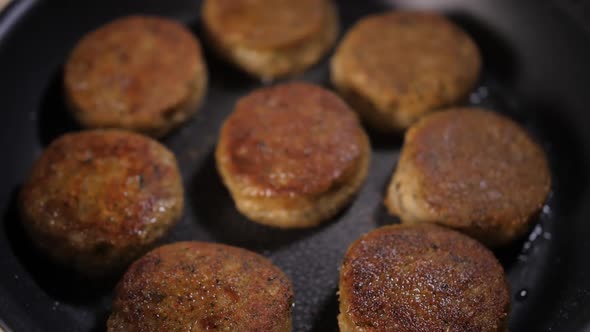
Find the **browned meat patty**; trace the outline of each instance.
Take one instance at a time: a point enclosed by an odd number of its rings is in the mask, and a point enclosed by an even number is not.
[[[395,225],[380,228],[363,236],[351,245],[346,254],[340,274],[340,307],[339,324],[341,332],[355,332],[418,331],[422,332],[471,331],[507,331],[507,323],[510,306],[509,286],[502,267],[491,252],[474,240],[457,232],[433,225]]]
[[[113,21],[84,36],[72,52],[65,66],[65,90],[72,113],[82,126],[92,128],[121,128],[136,131],[153,136],[160,137],[187,120],[197,109],[206,94],[207,74],[199,43],[187,28],[171,20],[148,16],[130,16]]]
[[[205,0],[203,6],[203,22],[210,39],[221,55],[250,74],[267,80],[300,72],[315,64],[334,45],[339,29],[337,10],[331,0]]]
[[[331,64],[331,75],[333,83],[344,97],[362,116],[367,123],[378,130],[386,132],[397,131],[407,128],[421,116],[431,111],[454,103],[466,96],[478,78],[481,65],[480,55],[477,47],[467,34],[454,24],[442,16],[433,13],[421,12],[390,12],[366,17],[360,21],[348,32],[338,48]]]
[[[28,179],[21,190],[20,201],[24,226],[31,238],[44,252],[57,261],[71,266],[84,274],[95,275],[105,275],[122,268],[150,248],[154,242],[169,230],[180,217],[183,207],[183,188],[175,157],[169,150],[157,142],[141,135],[117,130],[94,130],[64,135],[53,142],[35,163]]]
[[[147,254],[132,265],[118,285],[111,314],[107,326],[108,332],[173,331],[241,331],[291,332],[291,314],[293,295],[291,283],[282,271],[265,258],[247,250],[219,244],[192,242],[182,242],[160,247]]]
[[[526,232],[535,216],[542,207],[550,190],[551,181],[549,168],[542,148],[532,140],[525,130],[509,119],[495,113],[477,109],[464,108],[450,110],[429,115],[408,130],[398,164],[384,201],[391,213],[399,216],[404,223],[418,223],[429,222],[442,224],[469,234],[490,245],[500,245],[505,244]]]
[[[226,121],[221,132],[216,152],[217,167],[239,210],[253,221],[273,226],[287,228],[314,226],[334,215],[352,199],[366,177],[370,155],[370,146],[366,135],[360,125],[355,113],[336,95],[320,87],[303,83],[290,83],[273,87],[260,89],[241,99],[237,104],[234,112]]]

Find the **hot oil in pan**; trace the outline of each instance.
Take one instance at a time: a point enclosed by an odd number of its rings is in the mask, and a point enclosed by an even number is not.
[[[529,231],[525,236],[503,248],[496,248],[494,252],[505,268],[509,278],[513,297],[512,316],[533,314],[538,301],[544,293],[550,291],[551,287],[542,287],[553,282],[555,272],[554,265],[560,263],[561,258],[557,255],[554,242],[555,233],[559,233],[558,219],[561,213],[575,203],[559,197],[563,191],[569,191],[571,186],[578,187],[564,172],[563,158],[556,153],[556,147],[572,144],[569,140],[561,135],[556,136],[556,130],[547,130],[563,123],[555,123],[553,117],[545,118],[548,114],[552,114],[555,110],[548,110],[547,105],[540,107],[541,103],[534,103],[530,105],[520,100],[505,89],[494,79],[490,75],[484,74],[479,86],[475,88],[468,98],[467,103],[472,106],[482,107],[504,114],[513,119],[526,128],[529,133],[540,143],[547,155],[552,173],[552,190]],[[584,162],[573,161],[578,169]],[[511,329],[519,330],[525,326],[514,329],[513,324]]]
[[[217,176],[211,152],[216,140],[216,131],[237,98],[259,85],[251,81],[243,80],[227,67],[217,63],[217,68],[211,68],[214,75],[207,103],[191,123],[163,141],[179,155],[188,196],[185,217],[165,242],[193,240],[228,242],[262,253],[286,271],[295,283],[294,331],[337,331],[338,300],[337,295],[338,269],[347,246],[363,233],[382,225],[398,221],[382,213],[383,192],[394,168],[401,145],[401,139],[373,141],[373,160],[368,181],[352,205],[337,218],[324,226],[309,231],[290,233],[252,226],[237,213]],[[560,104],[544,100],[522,101],[506,85],[516,65],[510,62],[512,55],[498,42],[489,38],[474,25],[465,24],[465,29],[473,35],[487,61],[482,79],[465,104],[487,107],[507,115],[525,127],[543,146],[549,158],[553,182],[553,192],[528,234],[508,247],[494,250],[509,275],[513,300],[511,330],[523,331],[532,329],[527,324],[539,317],[551,317],[544,300],[551,299],[562,289],[559,277],[566,258],[556,248],[559,243],[570,241],[560,222],[567,220],[567,212],[580,204],[579,198],[588,178],[582,148],[570,125],[559,116]],[[11,239],[21,244],[12,244],[12,253],[28,273],[16,277],[23,279],[39,280],[35,290],[49,295],[51,302],[31,301],[28,305],[50,317],[58,317],[62,324],[60,330],[104,330],[104,324],[110,308],[110,287],[99,287],[98,293],[77,294],[85,290],[83,283],[54,282],[47,275],[62,276],[44,260],[41,265],[37,255],[29,254],[26,239],[16,236]],[[341,2],[342,29],[346,30],[359,16],[387,9],[372,2]],[[304,75],[304,80],[325,84],[328,80],[328,58]],[[60,92],[59,78],[49,93],[55,100]],[[44,138],[52,138],[57,132],[41,132]],[[188,146],[194,150],[190,156],[182,157]],[[52,320],[39,317],[37,326]],[[21,295],[33,299],[37,298],[35,293]],[[7,230],[8,236],[19,235]],[[219,73],[229,73],[222,78]]]

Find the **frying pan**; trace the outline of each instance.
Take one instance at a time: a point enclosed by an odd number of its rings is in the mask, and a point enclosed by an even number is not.
[[[482,51],[485,66],[480,81],[464,104],[482,105],[507,115],[522,124],[542,145],[548,155],[554,182],[551,195],[528,235],[509,246],[495,251],[508,273],[513,299],[510,326],[511,331],[590,331],[590,193],[589,189],[590,125],[590,4],[584,1],[496,0],[449,0],[343,1],[339,3],[343,32],[363,15],[395,8],[431,9],[443,12],[472,35]],[[0,270],[0,319],[13,331],[104,331],[116,279],[96,281],[82,279],[66,269],[53,265],[31,245],[20,226],[15,196],[33,161],[50,141],[65,132],[79,129],[66,112],[62,94],[62,67],[68,53],[83,34],[116,17],[134,13],[158,14],[185,22],[198,36],[202,36],[199,20],[200,1],[169,0],[35,1],[16,0],[0,16],[0,156]],[[385,187],[394,168],[402,142],[402,137],[387,137],[371,134],[373,157],[368,180],[352,205],[324,226],[308,230],[286,231],[271,229],[248,222],[235,209],[216,172],[212,153],[221,122],[231,112],[235,99],[262,85],[219,60],[204,47],[211,77],[210,89],[205,105],[189,123],[162,141],[177,154],[186,188],[186,207],[182,221],[162,243],[186,240],[215,241],[243,247],[261,253],[283,269],[293,281],[295,290],[294,331],[336,331],[338,269],[347,246],[362,234],[379,226],[399,222],[386,214],[381,202]],[[298,78],[329,86],[328,58]]]

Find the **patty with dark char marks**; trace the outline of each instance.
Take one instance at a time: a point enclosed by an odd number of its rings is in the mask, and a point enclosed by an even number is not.
[[[107,325],[107,332],[171,331],[241,331],[291,332],[293,293],[291,283],[282,271],[265,258],[247,250],[220,244],[192,242],[180,242],[155,249],[134,263],[129,269],[117,287],[112,312]]]
[[[473,239],[454,231],[433,225],[393,225],[379,228],[361,237],[351,245],[346,254],[340,273],[340,307],[339,324],[341,332],[355,332],[418,331],[422,332],[471,331],[506,331],[510,304],[509,286],[502,267],[490,251]]]
[[[52,142],[35,163],[28,179],[20,191],[20,205],[25,229],[35,243],[48,255],[59,262],[71,266],[84,274],[95,275],[105,275],[122,268],[144,253],[178,221],[183,208],[183,187],[175,156],[163,145],[145,136],[119,130],[93,130],[66,134]]]

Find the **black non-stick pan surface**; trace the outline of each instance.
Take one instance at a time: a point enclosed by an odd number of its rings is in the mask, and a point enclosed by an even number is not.
[[[497,0],[417,0],[389,1],[343,0],[339,2],[343,32],[364,15],[394,8],[426,8],[443,12],[465,29],[477,42],[485,59],[481,81],[464,103],[486,106],[511,117],[527,128],[542,145],[549,156],[554,185],[550,198],[528,235],[508,247],[494,251],[506,269],[510,281],[513,302],[510,323],[511,331],[584,331],[590,328],[590,195],[589,187],[590,121],[590,8],[583,1]],[[0,318],[12,331],[103,331],[108,316],[114,280],[98,281],[85,280],[47,261],[23,234],[16,207],[16,195],[33,162],[47,144],[62,133],[78,129],[66,112],[62,94],[62,67],[69,51],[85,33],[114,18],[133,13],[159,14],[187,23],[198,37],[203,37],[199,22],[200,2],[179,0],[23,1],[16,0],[0,17],[0,269]],[[396,163],[403,138],[372,135],[373,155],[368,180],[352,205],[324,226],[307,230],[283,231],[259,226],[248,221],[237,212],[215,169],[213,151],[220,126],[238,98],[263,85],[218,60],[205,46],[211,81],[206,103],[189,123],[162,141],[177,154],[186,188],[186,207],[182,221],[163,242],[186,240],[215,241],[247,248],[268,257],[293,280],[295,292],[294,331],[336,331],[338,269],[346,249],[358,236],[379,226],[399,222],[386,214],[382,205],[383,193]],[[327,57],[322,62],[298,78],[330,87]]]

